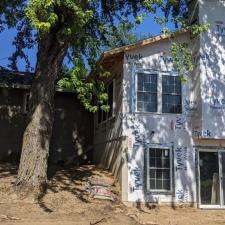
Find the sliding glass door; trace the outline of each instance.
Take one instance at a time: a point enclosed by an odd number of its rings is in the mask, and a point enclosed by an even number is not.
[[[199,194],[200,206],[203,207],[216,208],[225,206],[225,152],[223,151],[212,151],[203,150],[199,151]]]
[[[218,152],[208,152],[200,151],[199,153],[199,157],[200,177],[200,193],[201,205],[220,205],[220,192],[219,175],[218,154]]]
[[[221,185],[222,198],[221,201],[222,207],[225,207],[225,151],[220,151],[220,159],[221,175],[220,179]]]

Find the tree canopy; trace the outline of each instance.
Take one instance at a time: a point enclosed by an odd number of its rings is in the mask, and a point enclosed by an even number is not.
[[[24,50],[27,48],[32,48],[34,44],[38,44],[39,40],[50,33],[54,34],[58,40],[68,42],[68,50],[67,54],[73,58],[78,55],[84,55],[92,66],[101,45],[107,45],[108,37],[114,35],[121,28],[121,24],[127,28],[132,27],[132,21],[127,19],[129,15],[133,15],[135,23],[141,23],[144,14],[151,13],[156,13],[159,9],[163,11],[165,16],[160,18],[156,16],[156,21],[161,23],[171,21],[177,24],[186,17],[187,11],[187,0],[130,0],[126,1],[118,0],[114,1],[108,0],[85,0],[81,1],[77,0],[33,0],[29,1],[23,0],[15,0],[11,1],[3,0],[0,4],[0,30],[3,31],[6,27],[11,28],[16,28],[18,32],[15,38],[14,44],[17,49],[10,59],[12,68],[16,70],[16,61],[18,57],[25,59],[29,68],[29,59]]]

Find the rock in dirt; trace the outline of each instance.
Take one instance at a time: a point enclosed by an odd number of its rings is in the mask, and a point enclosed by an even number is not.
[[[6,220],[20,220],[20,218],[6,215],[1,215],[0,218]]]
[[[160,225],[160,224],[153,222],[143,222],[139,221],[139,216],[136,214],[131,214],[127,213],[126,215],[135,220],[138,224],[143,225]]]
[[[102,218],[102,219],[96,221],[92,223],[91,221],[90,224],[91,225],[95,225],[100,223],[106,221],[106,218]]]
[[[152,222],[145,222],[141,223],[141,225],[160,225],[160,224]]]

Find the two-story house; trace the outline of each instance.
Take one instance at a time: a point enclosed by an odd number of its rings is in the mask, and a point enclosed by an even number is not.
[[[173,204],[185,203],[207,208],[225,208],[225,0],[192,0],[190,4],[190,20],[194,23],[204,24],[209,23],[210,27],[208,31],[194,37],[187,31],[178,31],[174,39],[178,42],[188,42],[192,53],[194,66],[194,70],[189,76],[187,82],[182,82],[173,66],[170,49],[171,41],[168,36],[163,35],[141,41],[131,45],[111,50],[103,54],[98,62],[113,75],[106,81],[109,97],[108,104],[112,107],[108,113],[101,111],[95,115],[94,136],[94,152],[95,162],[111,170],[118,179],[121,185],[122,201],[127,202],[158,202]]]

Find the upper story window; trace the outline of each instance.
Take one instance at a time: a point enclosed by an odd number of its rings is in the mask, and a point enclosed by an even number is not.
[[[113,117],[114,115],[114,79],[112,82],[107,85],[106,89],[108,96],[107,104],[108,104],[110,108],[108,112],[106,112],[100,109],[98,112],[98,124],[99,124]]]
[[[147,178],[147,190],[154,191],[170,191],[171,189],[171,156],[170,149],[168,148],[149,148],[147,151],[147,159],[146,168],[147,174],[146,172]]]
[[[173,113],[178,114],[182,113],[182,100],[181,85],[181,81],[178,76],[166,75],[155,73],[137,73],[137,85],[136,108],[138,112],[150,112],[169,113]]]
[[[137,110],[141,112],[157,112],[157,74],[152,74],[138,73],[137,78],[138,82],[137,93]]]
[[[181,82],[179,77],[177,76],[173,76],[163,75],[162,78],[162,112],[165,113],[176,113],[178,114],[182,112],[182,103],[181,105],[182,100],[181,95]]]

